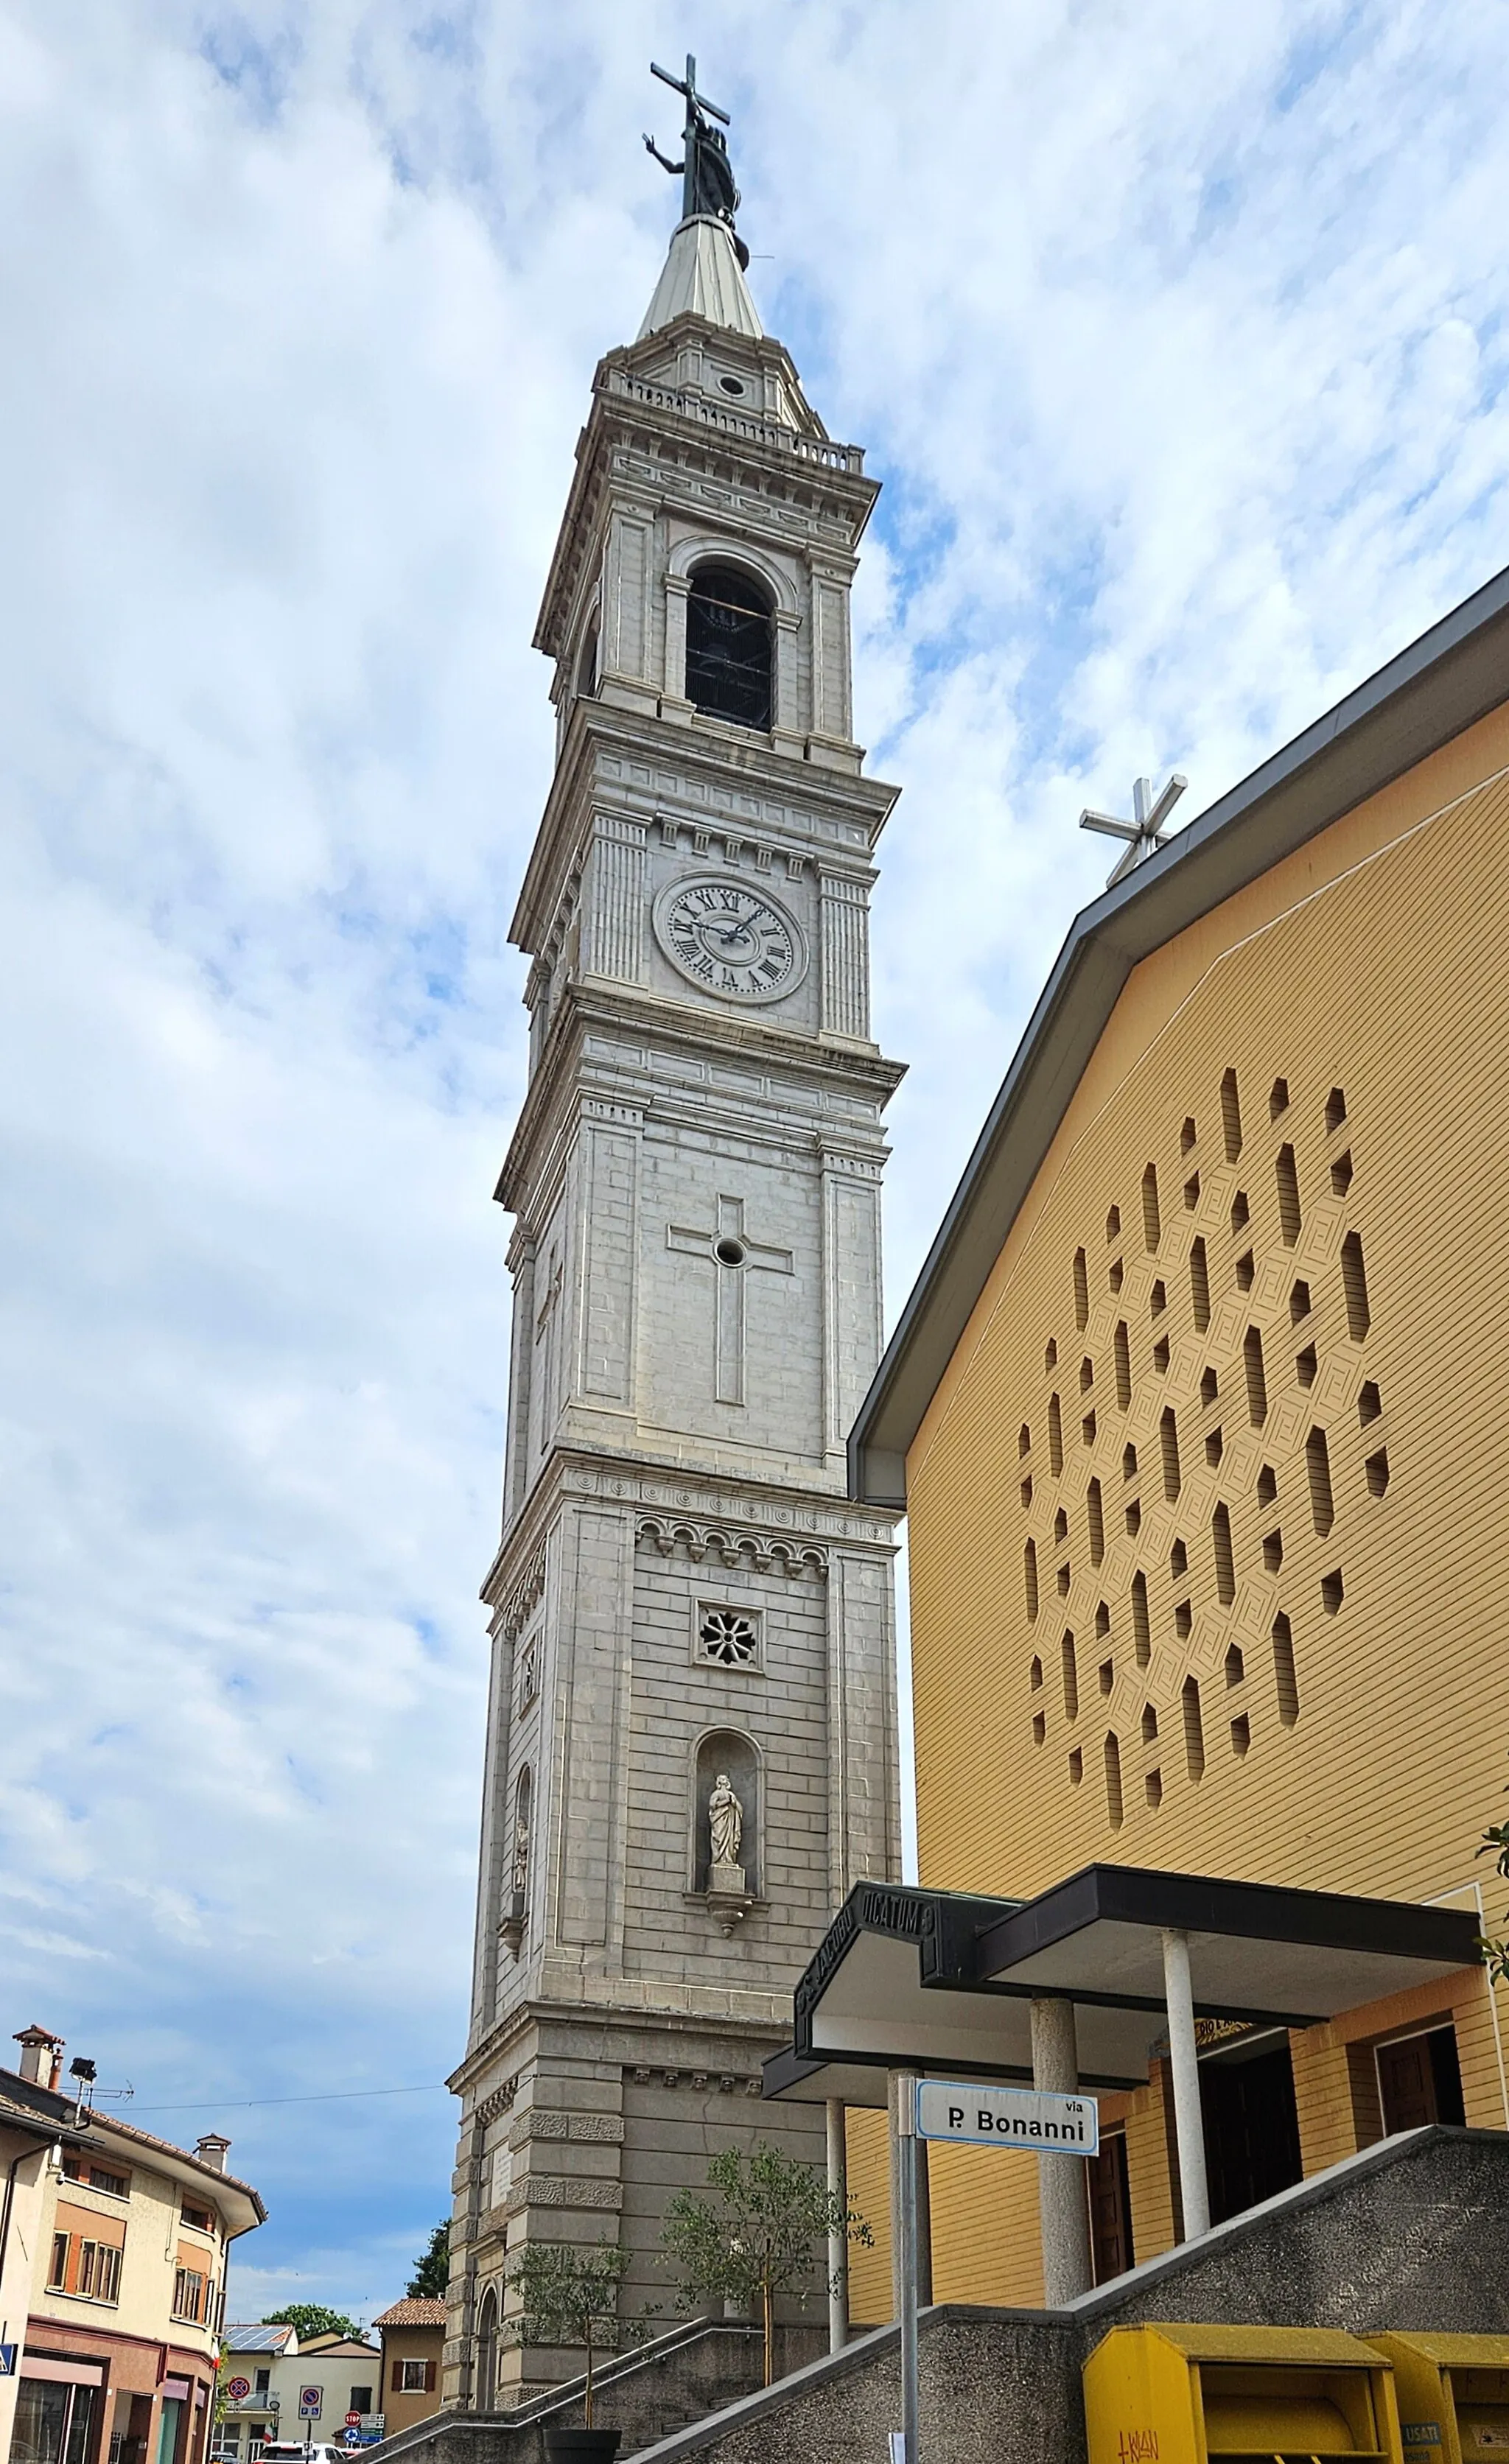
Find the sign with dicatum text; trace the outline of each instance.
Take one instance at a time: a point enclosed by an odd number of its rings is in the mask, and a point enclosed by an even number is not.
[[[918,2081],[916,2093],[916,2129],[922,2139],[1015,2148],[1039,2154],[1096,2155],[1099,2146],[1098,2101],[1082,2094],[1011,2089],[927,2079]]]

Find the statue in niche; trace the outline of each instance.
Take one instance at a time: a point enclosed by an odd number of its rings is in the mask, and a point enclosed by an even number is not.
[[[738,1868],[743,1833],[743,1809],[727,1772],[719,1772],[709,1797],[708,1806],[711,1856],[714,1868]]]
[[[516,1896],[522,1897],[527,1891],[530,1838],[530,1827],[527,1817],[521,1814],[516,1821],[512,1879],[512,1887]]]

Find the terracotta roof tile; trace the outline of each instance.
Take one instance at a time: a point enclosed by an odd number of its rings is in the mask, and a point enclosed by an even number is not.
[[[372,2321],[373,2327],[444,2327],[447,2314],[446,2303],[438,2299],[410,2297],[400,2299]]]

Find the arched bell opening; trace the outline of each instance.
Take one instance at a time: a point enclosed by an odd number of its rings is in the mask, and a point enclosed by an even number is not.
[[[769,600],[762,585],[739,567],[710,562],[697,566],[691,577],[686,622],[686,696],[699,713],[756,730],[768,732],[773,718],[773,623]]]

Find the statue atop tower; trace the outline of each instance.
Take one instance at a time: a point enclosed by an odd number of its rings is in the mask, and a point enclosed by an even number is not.
[[[686,98],[686,118],[682,133],[683,161],[675,165],[661,152],[649,133],[643,137],[646,148],[667,172],[683,179],[682,221],[704,216],[727,225],[742,270],[747,271],[750,253],[733,227],[741,196],[734,181],[722,127],[729,126],[729,115],[696,89],[696,55],[687,55],[684,78],[677,78],[652,61],[652,74]]]

